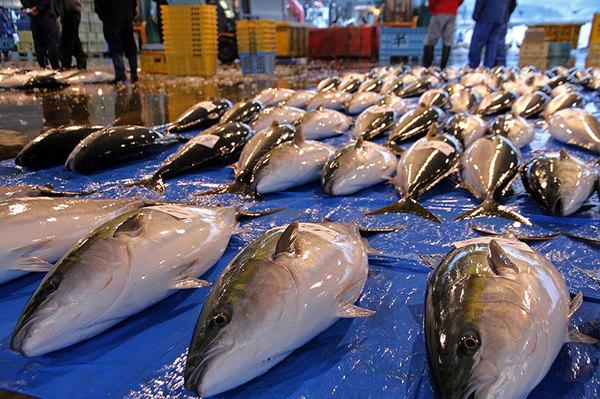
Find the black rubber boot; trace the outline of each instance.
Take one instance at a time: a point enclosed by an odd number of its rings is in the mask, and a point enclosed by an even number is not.
[[[125,82],[127,79],[125,66],[124,61],[122,56],[116,56],[114,57],[113,58],[113,64],[115,72],[115,78],[114,82],[116,83],[121,82]]]
[[[133,55],[135,56],[128,57],[128,59],[130,70],[131,82],[134,83],[138,81],[137,64],[137,55]]]
[[[78,70],[86,70],[87,68],[87,57],[86,55],[82,55],[76,59],[77,67]]]
[[[442,69],[446,68],[450,55],[451,50],[451,46],[443,46],[441,60],[440,66]]]
[[[432,65],[434,56],[434,46],[429,45],[425,45],[424,47],[423,54],[423,66],[425,67],[429,67]]]

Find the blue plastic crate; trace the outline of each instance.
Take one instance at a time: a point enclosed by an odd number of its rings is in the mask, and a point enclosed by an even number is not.
[[[379,58],[380,62],[389,62],[394,59],[408,62],[421,59],[423,50],[424,41],[427,34],[427,27],[412,28],[398,27],[382,27],[380,30],[380,39]],[[436,55],[441,54],[442,45],[442,41],[439,39],[435,49]]]
[[[0,51],[13,50],[15,47],[15,45],[13,37],[2,37],[4,38],[0,38]]]
[[[255,53],[239,53],[240,64],[243,75],[262,74],[272,74],[275,69],[275,62],[276,56],[275,52],[259,52]]]

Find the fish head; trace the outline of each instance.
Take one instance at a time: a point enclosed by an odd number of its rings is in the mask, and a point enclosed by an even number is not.
[[[11,347],[27,356],[36,356],[66,347],[94,335],[119,321],[115,316],[111,316],[109,309],[119,298],[129,277],[129,254],[126,246],[120,238],[129,237],[140,233],[142,220],[135,211],[118,217],[99,228],[96,232],[73,248],[42,281],[30,299],[20,317],[11,340]]]
[[[185,385],[188,390],[195,392],[201,397],[210,396],[226,391],[242,384],[260,375],[284,358],[291,351],[288,340],[292,339],[294,314],[289,314],[289,310],[298,309],[298,301],[295,295],[294,280],[287,268],[270,260],[257,258],[246,259],[236,273],[228,274],[227,270],[216,284],[202,309],[188,352],[185,374]]]

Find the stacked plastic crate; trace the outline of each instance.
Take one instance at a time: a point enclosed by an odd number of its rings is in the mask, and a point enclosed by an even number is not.
[[[309,27],[302,24],[287,22],[276,22],[276,56],[285,58],[296,57],[307,57],[308,55]]]
[[[379,61],[383,63],[398,62],[419,62],[422,58],[424,42],[427,32],[427,27],[420,27],[414,28],[404,27],[382,26],[380,32],[379,55]],[[435,49],[435,55],[438,59],[441,55],[442,45],[442,41],[439,39]]]
[[[213,5],[179,6],[161,6],[164,37],[164,45],[168,74],[173,75],[187,75],[209,77],[216,75],[217,59],[217,43],[218,39],[217,26],[217,8]]]
[[[94,0],[82,0],[82,6],[83,6],[79,30],[79,35],[84,51],[89,55],[100,55],[106,51],[106,45],[103,32],[103,26],[101,21],[94,11]]]
[[[574,60],[571,56],[571,51],[573,47],[573,43],[571,39],[564,41],[551,41],[547,39],[547,35],[544,27],[536,27],[528,29],[520,48],[519,61],[519,67],[534,66],[541,71],[558,65],[567,66],[574,66]]]
[[[236,29],[238,52],[243,75],[260,74],[272,74],[275,68],[276,46],[276,22],[267,20],[238,20],[236,23]]]
[[[593,18],[592,27],[590,34],[589,44],[588,49],[588,54],[586,60],[586,67],[600,67],[600,13],[596,13]]]

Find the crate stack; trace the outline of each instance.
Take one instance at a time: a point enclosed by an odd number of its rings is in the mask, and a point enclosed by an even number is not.
[[[592,27],[590,34],[589,44],[588,49],[588,54],[586,60],[586,67],[600,67],[600,13],[596,13],[593,18]]]
[[[287,22],[278,22],[276,25],[276,56],[284,58],[307,57],[308,55],[309,32],[310,28],[306,25]]]
[[[238,51],[242,72],[245,75],[260,74],[272,74],[275,69],[276,45],[276,22],[267,20],[238,20],[236,23],[236,31]]]
[[[29,30],[18,30],[18,36],[19,40],[17,44],[17,49],[18,53],[34,53],[34,46],[32,32]]]
[[[183,76],[187,75],[194,76],[211,77],[216,74],[217,62],[217,45],[218,41],[217,24],[217,10],[215,5],[200,5],[188,6],[170,5],[161,7],[164,38],[164,45],[168,75]]]
[[[412,28],[404,27],[382,26],[380,32],[379,57],[379,61],[383,63],[400,62],[404,62],[409,63],[420,62],[422,58],[425,38],[427,34],[427,27],[422,27]],[[441,57],[442,47],[442,41],[438,40],[434,53],[437,60]]]
[[[101,21],[94,11],[94,0],[82,0],[82,11],[79,29],[79,35],[83,49],[87,54],[92,56],[96,55],[100,55],[106,51],[106,45],[103,32],[103,26]]]
[[[519,67],[534,66],[539,70],[545,70],[560,65],[569,67],[574,66],[574,58],[571,57],[571,51],[573,48],[573,39],[567,35],[554,34],[553,38],[563,38],[568,39],[563,41],[556,41],[548,40],[546,27],[533,27],[528,29],[520,48],[519,61]]]
[[[151,44],[146,44],[143,48],[140,54],[140,65],[141,71],[145,73],[156,74],[168,74],[167,61],[166,56],[163,45]]]

